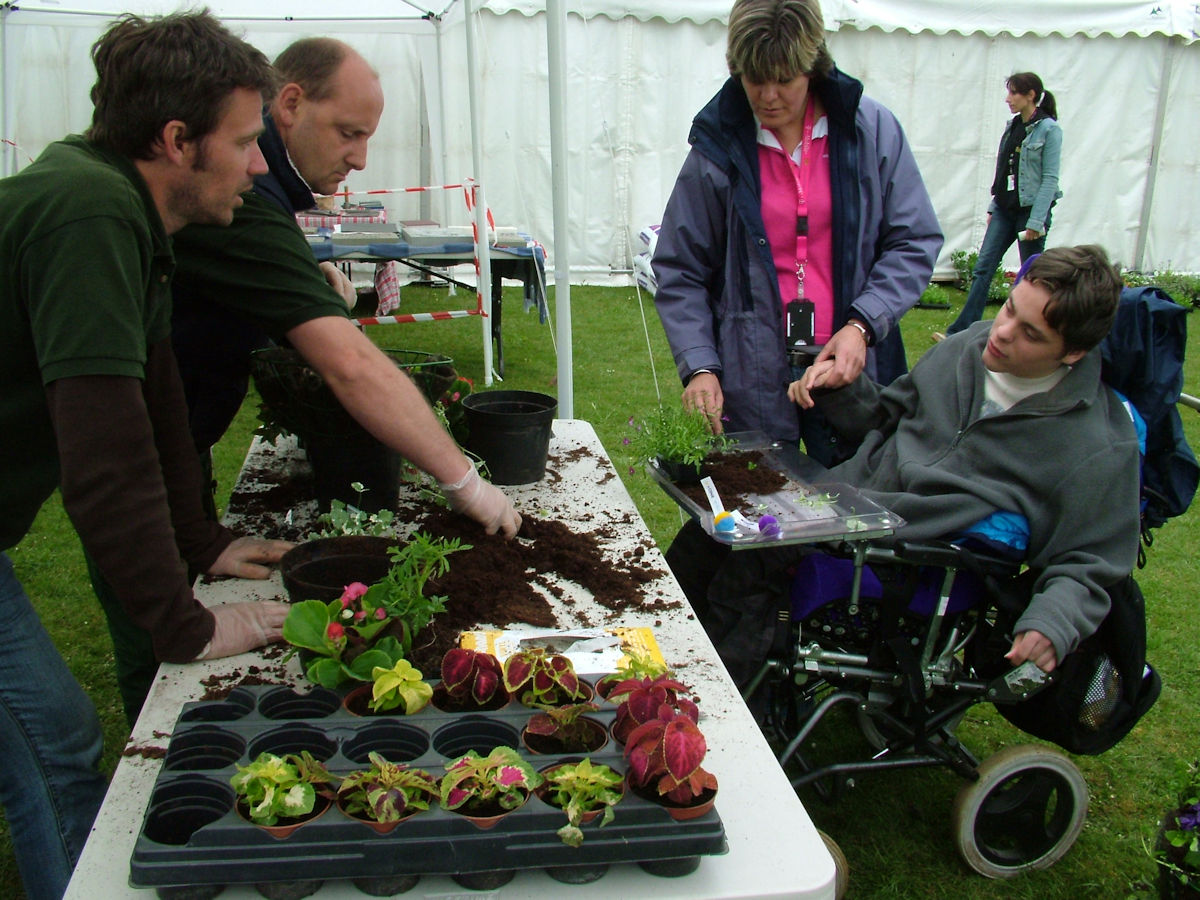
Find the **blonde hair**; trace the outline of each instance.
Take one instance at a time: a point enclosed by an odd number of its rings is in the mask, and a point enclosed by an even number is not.
[[[733,77],[744,77],[752,83],[787,82],[801,74],[817,78],[827,75],[834,65],[826,46],[822,14],[817,0],[736,0],[730,13],[726,58],[730,73]]]

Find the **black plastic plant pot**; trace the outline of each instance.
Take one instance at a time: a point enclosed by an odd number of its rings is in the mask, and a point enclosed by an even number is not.
[[[486,462],[491,482],[501,485],[518,485],[538,482],[544,477],[553,420],[557,412],[557,401],[549,395],[529,391],[495,390],[468,395],[462,399],[468,431],[466,447]]]
[[[673,859],[643,861],[639,863],[640,867],[649,874],[661,877],[675,878],[688,876],[696,871],[700,864],[700,856],[690,856]]]
[[[206,777],[189,775],[181,777],[159,787],[152,793],[143,831],[145,838],[159,844],[179,846],[186,845],[197,831],[221,818],[233,807],[234,795],[231,786]]]
[[[242,718],[254,710],[255,700],[249,692],[237,687],[223,700],[210,703],[200,704],[184,712],[179,718],[179,722],[232,722]]]
[[[452,696],[448,693],[443,685],[439,683],[434,688],[431,704],[437,709],[445,712],[464,713],[495,711],[501,709],[511,701],[509,697],[502,687],[498,686],[490,701],[484,704],[476,704],[473,699],[463,700]]]
[[[187,885],[164,887],[157,888],[156,893],[159,900],[211,900],[221,894],[226,886],[222,884],[204,884],[200,885]]]
[[[459,885],[468,889],[482,891],[495,890],[510,882],[515,876],[515,870],[498,870],[483,872],[454,874],[452,878]]]
[[[673,482],[679,484],[690,484],[699,483],[702,477],[702,470],[694,464],[668,460],[656,456],[655,462],[659,469]]]
[[[320,729],[307,725],[285,725],[267,732],[256,738],[248,746],[248,757],[253,760],[265,751],[280,756],[290,753],[298,754],[306,750],[319,761],[326,762],[333,756],[337,749],[337,743]]]
[[[245,740],[238,735],[216,726],[201,725],[178,736],[171,741],[164,762],[164,768],[169,771],[197,771],[217,769],[237,763],[245,749]]]
[[[589,884],[598,880],[606,874],[610,867],[608,864],[598,864],[594,865],[578,865],[546,867],[545,871],[551,878],[561,883],[575,885]]]
[[[348,759],[357,764],[364,765],[369,763],[369,754],[376,751],[389,761],[395,763],[411,762],[425,754],[429,748],[429,738],[421,729],[395,722],[380,722],[360,729],[353,738],[343,743],[342,752]]]
[[[370,513],[395,507],[400,488],[403,458],[359,426],[345,434],[334,437],[304,435],[307,455],[313,470],[315,494],[320,511],[327,512],[335,499]],[[361,483],[365,489],[361,496],[351,485],[356,482]]]
[[[362,877],[353,879],[354,886],[361,892],[370,896],[383,897],[389,897],[405,893],[413,889],[420,881],[420,875],[399,875],[395,876]]]
[[[341,704],[341,696],[326,688],[317,687],[307,693],[299,693],[289,688],[284,687],[267,693],[259,700],[259,711],[266,718],[276,720],[318,719],[330,716],[338,710]]]
[[[256,884],[255,887],[259,894],[268,900],[301,900],[316,893],[324,885],[322,880],[305,880],[301,881],[271,882]]]
[[[519,739],[518,731],[508,724],[478,716],[467,716],[438,729],[433,736],[433,746],[438,753],[454,760],[472,750],[484,757],[498,746],[516,746]]]
[[[289,598],[293,603],[314,598],[326,602],[340,598],[347,584],[358,582],[369,585],[382,579],[387,573],[391,565],[387,548],[397,545],[398,539],[358,535],[322,538],[302,543],[288,551],[281,560],[281,576]]]

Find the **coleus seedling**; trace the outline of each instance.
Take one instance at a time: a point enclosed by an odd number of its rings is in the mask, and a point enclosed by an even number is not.
[[[423,674],[406,660],[400,658],[391,668],[375,667],[372,671],[373,684],[372,695],[369,705],[372,710],[379,712],[395,709],[403,704],[404,715],[411,715],[427,705],[432,696],[433,690],[432,686],[423,680]]]
[[[543,779],[512,747],[498,746],[484,758],[473,750],[446,765],[446,773],[440,781],[441,804],[446,810],[469,809],[495,804],[503,810],[512,810],[522,805],[530,792],[542,783]]]
[[[672,710],[685,714],[695,722],[699,721],[699,709],[691,699],[681,695],[689,690],[686,686],[668,675],[664,674],[651,678],[629,679],[618,684],[609,694],[609,699],[619,704],[613,727],[613,736],[620,741],[625,742],[634,728],[657,717],[661,707],[666,706]]]
[[[250,820],[259,825],[272,826],[281,818],[295,818],[307,815],[313,811],[317,794],[331,798],[333,791],[327,787],[335,780],[322,763],[305,750],[298,754],[275,755],[268,752],[261,753],[246,766],[239,765],[230,782],[238,796],[245,801]]]
[[[369,769],[352,773],[343,780],[338,790],[337,795],[344,811],[353,816],[361,815],[381,823],[396,822],[420,810],[427,810],[431,801],[439,797],[438,781],[426,771],[392,763],[373,750],[367,755],[371,764]]]
[[[583,698],[587,695],[570,660],[561,654],[547,653],[544,648],[537,647],[515,652],[504,661],[503,678],[505,688],[525,705],[542,706],[558,705]]]
[[[568,819],[568,824],[559,829],[557,833],[561,840],[570,846],[577,847],[583,843],[584,835],[580,827],[584,814],[603,809],[600,828],[609,823],[614,817],[613,806],[620,801],[622,776],[606,765],[593,765],[588,758],[575,763],[565,763],[554,768],[546,773],[545,791],[547,799],[564,811]]]
[[[652,790],[662,797],[679,804],[691,803],[707,789],[717,790],[717,778],[699,766],[706,755],[707,745],[702,733],[691,717],[664,704],[656,717],[638,726],[630,733],[625,746],[625,756],[629,765],[628,775],[631,785]]]
[[[490,653],[461,648],[453,648],[444,655],[441,668],[442,685],[449,696],[462,701],[471,700],[480,705],[488,705],[500,693],[506,694],[503,687],[503,669],[497,658]]]
[[[587,720],[582,718],[584,713],[597,710],[598,706],[590,701],[560,706],[546,706],[542,711],[531,716],[525,730],[532,734],[553,738],[567,744],[573,744],[587,739],[589,731]]]

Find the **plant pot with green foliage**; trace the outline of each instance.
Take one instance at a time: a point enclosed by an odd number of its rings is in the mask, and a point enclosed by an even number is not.
[[[424,678],[423,674],[405,659],[399,659],[391,668],[375,667],[372,671],[372,683],[351,690],[342,703],[353,715],[366,716],[383,714],[402,715],[413,715],[425,708],[432,698],[433,688]]]
[[[634,436],[628,439],[640,459],[650,462],[661,470],[671,481],[685,483],[700,481],[703,460],[711,453],[723,449],[728,443],[724,435],[713,434],[708,419],[702,411],[674,405],[660,405],[652,414],[638,423],[631,416],[628,425],[635,430]]]
[[[291,753],[281,756],[266,752],[260,754],[246,766],[239,765],[231,782],[237,797],[236,807],[240,815],[277,837],[286,837],[298,828],[321,815],[329,807],[334,795],[333,785],[335,780],[322,763],[305,750],[298,754]]]
[[[1192,762],[1180,767],[1172,783],[1172,793],[1175,798],[1176,806],[1165,814],[1161,821],[1153,852],[1158,868],[1157,886],[1159,895],[1164,900],[1187,900],[1200,897],[1200,763]]]
[[[602,722],[588,717],[584,714],[599,708],[594,702],[584,702],[559,706],[550,706],[531,716],[522,733],[522,740],[531,751],[540,754],[569,753],[591,753],[600,750],[608,740],[607,730]]]
[[[599,828],[611,822],[614,816],[613,807],[622,799],[624,792],[624,777],[606,765],[597,765],[586,759],[567,761],[542,770],[543,784],[535,790],[540,799],[564,812],[569,822],[556,832],[564,844],[577,848],[585,841],[581,825],[600,818]]]
[[[498,745],[485,757],[472,750],[445,765],[446,773],[440,781],[440,800],[443,808],[467,817],[482,829],[493,827],[504,816],[521,807],[528,799],[532,791],[544,780],[514,748]]]
[[[434,688],[433,703],[438,709],[449,712],[490,711],[499,709],[507,704],[510,698],[503,682],[503,667],[495,656],[487,652],[457,647],[446,652],[441,663],[441,682]]]
[[[304,663],[307,679],[330,689],[353,681],[370,682],[375,668],[391,669],[412,650],[414,637],[433,622],[435,616],[445,610],[445,596],[426,596],[425,587],[429,579],[447,573],[450,553],[470,547],[455,539],[434,538],[418,531],[405,545],[389,549],[391,565],[384,577],[369,587],[361,583],[349,584],[339,598],[331,601],[307,600],[294,605],[283,625],[283,638],[294,647],[309,654]]]
[[[654,678],[661,675],[670,675],[670,669],[664,662],[660,662],[649,654],[634,650],[623,657],[615,671],[606,675],[597,681],[595,687],[596,692],[602,699],[609,700],[615,686],[631,679]]]
[[[343,779],[336,793],[337,804],[345,814],[362,822],[381,834],[390,832],[399,824],[419,812],[428,810],[431,803],[440,798],[438,780],[426,771],[391,762],[372,750],[368,755],[371,765],[368,769],[351,773]]]
[[[514,652],[503,663],[503,683],[506,690],[524,705],[542,708],[569,704],[590,700],[594,693],[589,685],[578,677],[569,658],[561,654],[551,653],[539,647]]]

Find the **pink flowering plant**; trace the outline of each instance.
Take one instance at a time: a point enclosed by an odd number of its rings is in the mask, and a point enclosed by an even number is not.
[[[386,608],[370,598],[368,587],[359,581],[346,586],[341,597],[328,603],[317,600],[307,600],[293,605],[283,626],[283,638],[294,647],[309,651],[311,657],[304,668],[309,681],[334,689],[348,681],[371,681],[374,668],[391,669],[404,655],[405,649],[395,637],[381,634],[391,621]]]
[[[485,758],[473,750],[445,765],[446,773],[440,781],[441,806],[445,809],[470,813],[495,811],[511,811],[521,806],[533,790],[543,783],[543,778],[510,746],[497,746]]]

